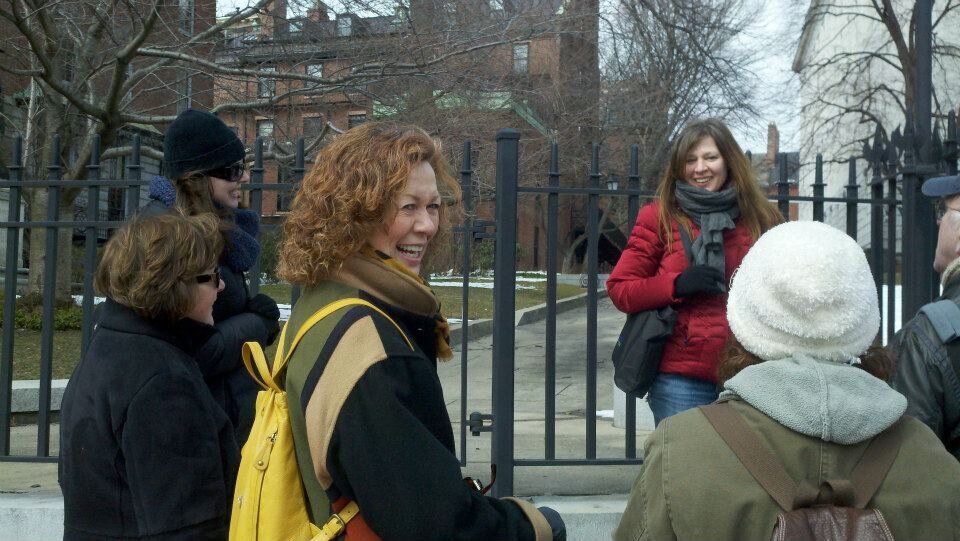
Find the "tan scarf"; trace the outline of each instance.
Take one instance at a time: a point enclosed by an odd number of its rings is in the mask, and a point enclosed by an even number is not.
[[[366,245],[360,252],[348,258],[334,277],[335,280],[363,289],[374,296],[411,312],[432,318],[436,321],[433,332],[436,336],[437,356],[441,361],[448,361],[453,358],[453,352],[450,348],[450,325],[441,311],[440,301],[425,280],[395,259]],[[382,280],[373,277],[384,271],[398,273],[409,286],[421,292],[412,295],[398,294],[397,287],[383,288]],[[410,306],[404,300],[411,301],[416,298],[423,299]],[[399,288],[401,292],[411,293],[410,289]],[[430,307],[428,313],[423,313],[423,308]],[[376,267],[380,267],[381,271],[376,271]],[[428,295],[432,302],[427,300]]]

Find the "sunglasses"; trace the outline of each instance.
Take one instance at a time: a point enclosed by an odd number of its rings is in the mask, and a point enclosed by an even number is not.
[[[211,282],[218,287],[221,279],[221,274],[219,270],[218,270],[211,273],[198,275],[195,278],[197,283],[202,283]]]
[[[221,168],[217,168],[204,171],[205,175],[222,179],[232,182],[239,182],[243,176],[246,170],[246,166],[245,162],[241,160],[231,165]]]

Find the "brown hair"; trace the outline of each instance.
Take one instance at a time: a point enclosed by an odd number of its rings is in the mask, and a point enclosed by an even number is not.
[[[661,178],[657,191],[660,231],[668,246],[672,239],[672,221],[676,220],[681,226],[690,229],[690,219],[678,206],[673,185],[683,179],[687,156],[703,138],[712,137],[726,165],[728,182],[732,181],[740,211],[740,219],[755,240],[765,231],[783,221],[783,217],[774,205],[769,202],[761,190],[752,166],[724,122],[716,118],[693,120],[685,126],[672,143],[670,160]]]
[[[231,210],[217,206],[213,198],[213,191],[210,177],[199,170],[186,173],[171,180],[176,190],[176,206],[184,215],[193,216],[206,213],[211,213],[223,219],[230,217]]]
[[[717,383],[719,387],[746,367],[764,362],[763,360],[745,349],[735,337],[731,335],[727,342],[721,355],[717,370]],[[888,381],[893,374],[895,366],[895,361],[889,349],[881,346],[870,346],[859,358],[861,362],[855,366],[864,370],[881,380]]]
[[[223,246],[222,236],[218,234],[218,219],[209,213],[190,217],[177,213],[167,213],[158,216],[134,219],[115,233],[106,245],[103,256],[96,270],[94,286],[98,292],[148,318],[174,320],[183,317],[194,306],[196,282],[194,278],[216,265]]]
[[[446,202],[459,201],[460,192],[440,151],[440,145],[419,127],[385,122],[368,122],[345,132],[320,152],[313,167],[302,181],[284,225],[284,237],[280,250],[278,275],[292,284],[314,286],[349,256],[359,251],[364,245],[374,227],[379,227],[396,211],[395,202],[405,186],[412,170],[420,163],[429,163],[435,172],[439,191]],[[440,231],[447,227],[445,203],[440,209]]]

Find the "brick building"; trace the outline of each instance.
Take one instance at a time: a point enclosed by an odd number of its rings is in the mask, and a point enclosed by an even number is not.
[[[319,1],[302,14],[292,15],[282,0],[275,2],[259,20],[228,30],[216,51],[217,62],[234,67],[315,75],[332,80],[355,71],[357,66],[369,61],[391,66],[421,58],[433,58],[449,50],[493,43],[471,52],[454,56],[416,76],[396,76],[311,91],[309,81],[225,76],[216,81],[215,103],[243,103],[284,97],[261,107],[224,111],[221,116],[248,145],[261,135],[277,154],[288,153],[297,137],[315,138],[328,122],[339,131],[369,119],[388,119],[416,123],[441,138],[452,162],[458,165],[463,140],[472,140],[478,216],[492,217],[495,135],[504,126],[522,131],[522,183],[546,182],[549,140],[562,144],[562,183],[581,186],[586,182],[590,141],[596,137],[599,89],[598,46],[598,0],[482,0],[412,0],[389,15],[365,16],[348,13],[336,14]],[[520,200],[519,244],[532,248],[521,254],[524,266],[542,266],[545,241],[542,232],[545,222],[539,200]],[[562,243],[583,228],[586,213],[581,202],[565,202],[561,220]],[[290,201],[266,191],[263,202],[264,217],[282,215]],[[291,173],[284,160],[267,165],[266,182],[285,181]]]

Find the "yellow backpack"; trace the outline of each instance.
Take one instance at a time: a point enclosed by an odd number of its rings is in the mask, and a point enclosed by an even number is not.
[[[338,513],[334,513],[322,528],[310,523],[306,500],[298,466],[288,411],[287,394],[277,382],[298,343],[311,328],[328,315],[346,306],[363,305],[375,310],[396,325],[392,319],[371,303],[358,298],[346,298],[331,303],[318,310],[299,328],[287,352],[283,351],[286,325],[281,333],[272,369],[267,363],[261,347],[257,342],[248,342],[243,345],[242,357],[247,369],[263,390],[258,393],[256,404],[256,415],[249,438],[243,447],[232,509],[229,540],[236,541],[331,541],[341,534],[347,524],[359,511],[356,502],[352,501]]]

